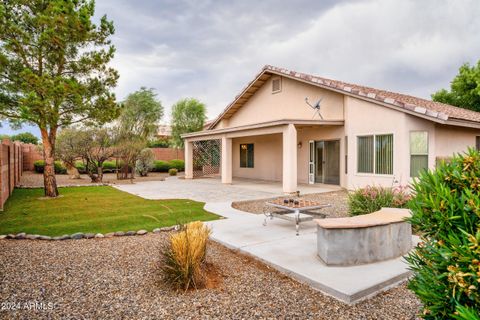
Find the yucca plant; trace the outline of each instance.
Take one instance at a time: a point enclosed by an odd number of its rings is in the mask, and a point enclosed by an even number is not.
[[[179,232],[175,233],[170,236],[169,242],[163,251],[163,264],[162,269],[165,281],[178,290],[182,289],[187,290],[191,288],[200,288],[205,283],[205,274],[206,254],[208,239],[211,233],[210,229],[200,221],[196,221],[182,226]]]

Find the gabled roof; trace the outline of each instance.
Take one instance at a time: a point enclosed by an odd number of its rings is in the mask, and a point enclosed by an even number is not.
[[[344,82],[320,77],[276,67],[267,64],[260,72],[242,91],[210,125],[209,129],[213,129],[219,121],[224,118],[228,119],[273,75],[277,75],[311,84],[325,89],[334,91],[378,104],[383,106],[397,109],[438,122],[445,123],[456,122],[468,124],[469,123],[476,127],[480,127],[480,112],[478,112],[408,95],[388,91]]]

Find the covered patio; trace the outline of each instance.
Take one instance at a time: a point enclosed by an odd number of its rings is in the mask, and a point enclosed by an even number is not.
[[[324,183],[317,183],[313,156],[315,151],[311,148],[316,140],[333,140],[337,142],[335,151],[336,155],[332,161],[336,179],[323,180],[327,183],[332,183],[338,186],[343,178],[340,173],[340,166],[344,166],[340,142],[343,136],[343,121],[321,120],[281,120],[236,127],[202,131],[183,135],[185,142],[185,179],[192,179],[202,176],[220,175],[222,184],[233,184],[242,183],[244,178],[280,183],[282,193],[293,193],[304,190],[325,187]],[[328,159],[322,159],[321,163],[325,166],[329,164]],[[203,156],[198,152],[202,148]],[[318,190],[313,192],[322,192]]]

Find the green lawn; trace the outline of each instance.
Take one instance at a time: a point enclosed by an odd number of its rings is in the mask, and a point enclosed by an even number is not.
[[[60,188],[61,197],[54,199],[43,199],[43,189],[15,189],[12,195],[8,200],[3,212],[0,212],[0,234],[4,234],[24,232],[34,234],[57,236],[79,232],[88,233],[104,233],[145,229],[149,231],[158,227],[169,226],[196,220],[209,221],[219,217],[203,209],[204,203],[188,200],[147,200],[118,190],[107,186],[95,186],[93,187],[82,187]]]

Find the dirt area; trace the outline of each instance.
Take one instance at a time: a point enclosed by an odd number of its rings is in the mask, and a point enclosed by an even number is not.
[[[123,237],[99,239],[55,241],[0,240],[0,300],[5,308],[0,309],[0,318],[19,319],[254,319],[415,319],[421,306],[414,294],[403,285],[352,306],[342,303],[280,273],[262,263],[228,249],[211,241],[206,259],[217,268],[220,279],[208,289],[175,292],[165,284],[159,271],[161,264],[161,251],[168,238],[168,234],[149,234],[144,236]]]
[[[147,177],[136,176],[133,180],[129,179],[123,180],[117,180],[116,173],[105,173],[103,179],[103,183],[114,184],[130,184],[138,182],[149,181],[161,181],[168,177],[168,173],[150,172]],[[23,173],[22,177],[21,177],[19,186],[24,187],[43,187],[43,175],[32,171],[28,171]],[[57,183],[58,186],[86,185],[92,184],[91,179],[86,175],[81,175],[81,179],[71,179],[69,175],[65,174],[60,175],[56,175]],[[183,176],[183,173],[179,173],[179,176]]]
[[[344,217],[348,216],[348,205],[347,200],[348,196],[348,192],[344,190],[336,191],[331,192],[301,195],[299,198],[316,201],[326,204],[330,204],[333,206],[322,209],[320,212],[326,214],[327,217]],[[266,206],[265,202],[273,199],[259,199],[261,200],[244,201],[240,201],[232,203],[233,208],[251,213],[262,214],[268,209],[270,211],[281,211],[281,209],[276,209]],[[278,199],[284,199],[289,197],[281,197]]]

